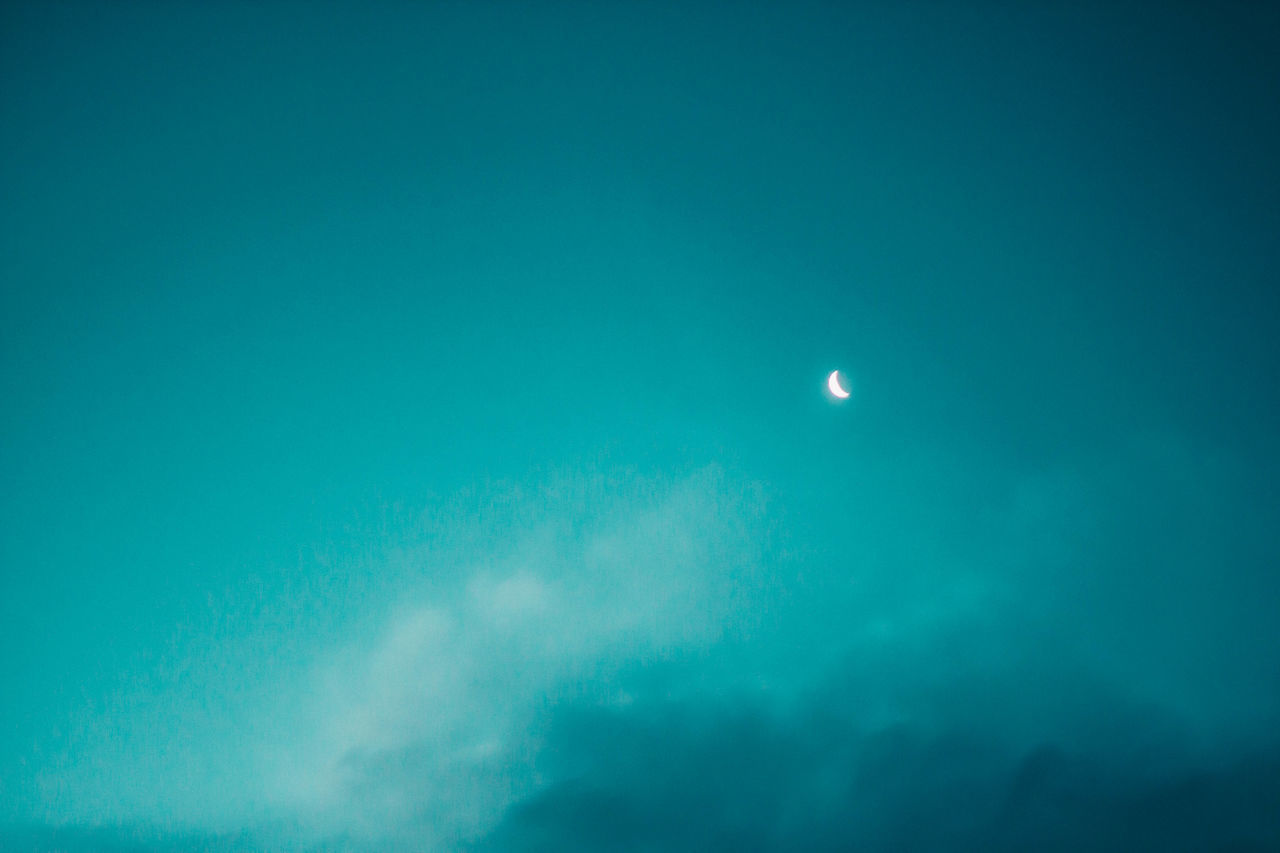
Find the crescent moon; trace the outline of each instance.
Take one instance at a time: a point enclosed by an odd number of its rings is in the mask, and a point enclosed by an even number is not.
[[[850,397],[850,392],[846,390],[841,386],[839,378],[839,370],[830,372],[827,382],[828,388],[835,397],[842,399]]]

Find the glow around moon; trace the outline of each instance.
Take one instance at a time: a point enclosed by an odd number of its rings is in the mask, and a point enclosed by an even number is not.
[[[829,391],[836,397],[842,399],[848,398],[851,393],[841,386],[839,371],[836,370],[831,372],[828,378],[827,383]]]

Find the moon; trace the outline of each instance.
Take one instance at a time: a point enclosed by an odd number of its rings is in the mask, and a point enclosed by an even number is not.
[[[850,397],[850,392],[844,389],[841,384],[838,370],[833,370],[828,377],[827,384],[829,390],[836,398],[843,399]]]

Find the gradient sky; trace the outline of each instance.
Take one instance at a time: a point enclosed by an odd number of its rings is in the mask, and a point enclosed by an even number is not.
[[[51,3],[4,3],[0,23],[0,847],[39,850],[319,850],[1276,849],[1280,836],[1280,17],[1275,4],[889,3]],[[832,368],[851,378],[853,398],[837,405],[822,390]]]

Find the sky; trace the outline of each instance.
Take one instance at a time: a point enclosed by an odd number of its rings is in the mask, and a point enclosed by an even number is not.
[[[1280,847],[1280,306],[1280,13],[1272,3],[908,3],[4,3],[0,18],[0,848],[38,851],[305,851],[1260,850]],[[825,394],[826,375],[840,369],[853,394],[842,402]]]

